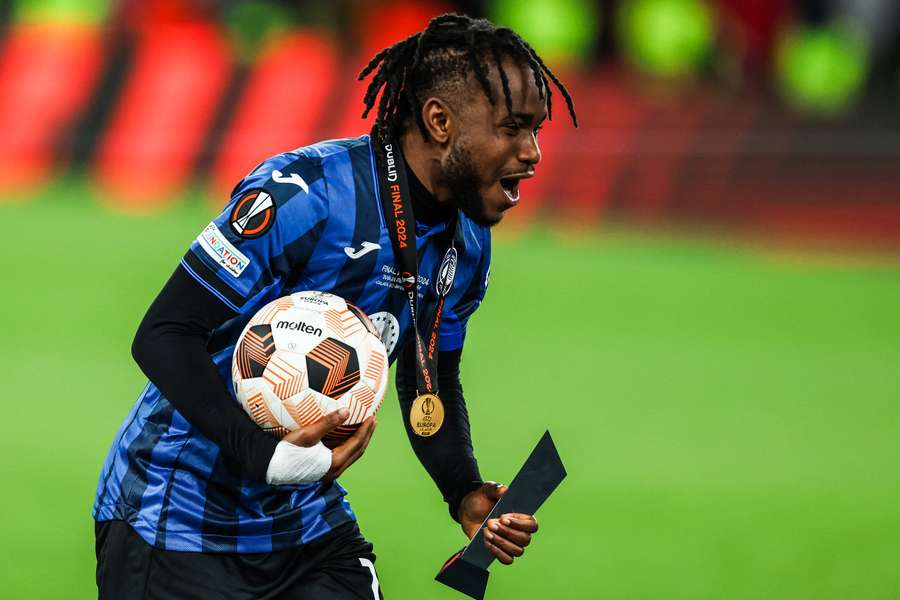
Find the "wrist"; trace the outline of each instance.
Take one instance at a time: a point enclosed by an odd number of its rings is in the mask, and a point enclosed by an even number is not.
[[[266,482],[272,485],[293,485],[317,482],[322,479],[331,467],[332,452],[320,442],[313,446],[309,447],[298,446],[286,441],[282,440],[276,446],[266,472]]]
[[[256,480],[265,481],[269,466],[280,441],[276,438],[264,432],[254,424],[251,424],[255,430],[246,432],[237,447],[245,449],[241,458],[242,468],[249,477]]]
[[[449,512],[452,519],[458,523],[462,524],[461,510],[463,502],[466,496],[472,492],[478,489],[483,485],[483,481],[479,480],[471,480],[459,486],[453,495],[447,499]]]

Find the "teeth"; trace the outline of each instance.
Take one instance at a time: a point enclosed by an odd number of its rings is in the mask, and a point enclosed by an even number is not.
[[[502,188],[505,194],[510,201],[515,204],[519,201],[520,191],[517,185],[516,187],[514,195],[511,191],[504,187]]]

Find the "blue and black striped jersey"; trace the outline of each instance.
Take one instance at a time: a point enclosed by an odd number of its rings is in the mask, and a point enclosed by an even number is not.
[[[273,157],[255,168],[233,191],[230,203],[198,236],[180,263],[192,276],[238,315],[215,330],[209,345],[212,359],[230,390],[232,352],[238,336],[254,313],[271,300],[297,291],[318,290],[340,295],[366,312],[380,330],[392,362],[413,331],[381,205],[373,154],[368,136],[350,139],[327,141]],[[93,512],[95,520],[126,520],[150,545],[169,550],[219,552],[270,552],[306,543],[355,518],[346,498],[346,490],[336,482],[293,486],[273,486],[241,476],[240,468],[224,458],[219,448],[194,428],[149,381],[118,432],[101,472]],[[440,350],[455,350],[463,345],[467,321],[485,296],[490,260],[490,231],[459,212],[456,227],[457,269],[440,326]],[[437,301],[435,277],[447,246],[446,223],[429,226],[417,223],[419,317],[431,314]]]

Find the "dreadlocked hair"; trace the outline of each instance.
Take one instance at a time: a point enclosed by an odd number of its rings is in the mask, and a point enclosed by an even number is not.
[[[509,57],[530,69],[541,100],[546,96],[548,118],[552,118],[552,92],[549,82],[553,83],[563,97],[574,125],[578,126],[573,101],[567,89],[536,52],[519,35],[509,28],[497,27],[489,21],[456,14],[445,14],[432,19],[424,30],[378,52],[357,77],[361,81],[374,72],[363,99],[365,107],[362,117],[366,117],[374,107],[380,92],[376,114],[375,133],[384,138],[397,136],[414,120],[426,141],[428,134],[421,115],[421,99],[434,94],[457,92],[465,87],[468,73],[472,72],[492,106],[497,100],[488,78],[490,62],[498,69],[506,109],[511,117],[513,110],[508,77],[502,65],[503,57]]]

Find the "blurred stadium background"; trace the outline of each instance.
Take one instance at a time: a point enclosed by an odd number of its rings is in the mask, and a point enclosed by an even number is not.
[[[490,598],[900,598],[900,16],[897,0],[473,0],[469,2],[160,0],[14,0],[0,3],[0,212],[4,266],[2,378],[12,415],[0,425],[4,487],[0,524],[7,559],[0,567],[4,598],[86,598],[95,596],[91,502],[102,457],[144,380],[127,352],[137,322],[191,240],[224,201],[231,186],[265,156],[318,140],[366,132],[357,73],[375,51],[423,27],[431,16],[453,10],[486,17],[519,30],[571,88],[582,125],[575,131],[562,116],[542,132],[543,165],[497,236],[491,292],[470,330],[463,370],[484,475],[508,480],[546,427],[555,435],[571,475],[541,513],[542,533],[518,567],[494,570]],[[391,395],[366,458],[343,479],[366,534],[375,542],[383,584],[390,599],[458,597],[431,581],[441,562],[463,542],[410,451]]]

